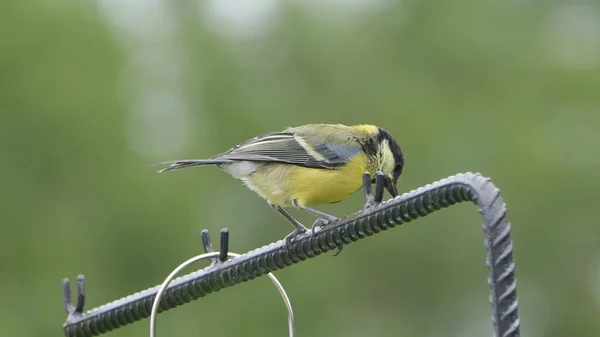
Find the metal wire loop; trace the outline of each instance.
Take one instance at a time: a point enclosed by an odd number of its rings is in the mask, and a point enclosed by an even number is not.
[[[184,262],[172,271],[163,282],[160,287],[153,302],[150,319],[150,337],[156,337],[156,318],[160,305],[161,300],[169,285],[178,274],[184,269],[193,264],[202,260],[208,260],[220,256],[221,252],[210,252],[193,257]],[[290,300],[285,290],[279,281],[272,273],[268,273],[268,276],[274,284],[281,295],[288,312],[288,322],[289,336],[294,337],[294,316]],[[240,256],[240,254],[229,252],[227,252],[227,257],[231,258]]]

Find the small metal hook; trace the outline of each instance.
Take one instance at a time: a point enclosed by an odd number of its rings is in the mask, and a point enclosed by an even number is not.
[[[241,255],[228,251],[229,243],[229,232],[227,228],[221,229],[221,246],[219,252],[214,252],[212,246],[209,233],[206,229],[202,231],[203,246],[206,253],[199,255],[187,260],[177,267],[169,274],[160,287],[153,302],[150,318],[150,337],[156,337],[156,318],[159,308],[161,300],[167,290],[168,286],[181,270],[199,261],[208,259],[214,261],[218,258],[222,262],[226,261],[228,257],[237,257]],[[282,297],[288,312],[288,322],[289,336],[294,337],[294,316],[290,300],[282,285],[272,273],[267,273],[268,276],[274,284]]]
[[[83,313],[83,308],[85,304],[85,276],[81,275],[77,275],[77,302],[75,302],[75,307],[71,301],[71,283],[68,278],[63,280],[63,302],[65,306],[65,311],[70,315]]]
[[[226,261],[228,256],[229,244],[229,231],[227,228],[223,228],[220,232],[220,249],[219,260],[222,262]]]
[[[372,196],[372,185],[371,176],[369,172],[364,172],[362,178],[362,184],[364,195],[365,203],[367,203]]]
[[[84,275],[78,275],[77,280],[77,298],[75,306],[72,303],[70,282],[68,278],[63,279],[63,301],[65,310],[69,317],[83,313],[85,302],[85,279]]]
[[[377,205],[381,203],[383,199],[384,190],[385,186],[385,176],[382,172],[378,171],[375,176],[374,183],[375,181],[375,191],[373,195],[372,190],[372,181],[371,176],[369,172],[365,172],[362,179],[363,185],[365,203],[363,209],[366,210]]]
[[[209,231],[207,229],[203,229],[201,232],[202,243],[203,245],[203,249],[205,253],[210,253],[214,252],[213,246],[210,235]],[[218,258],[212,258],[210,259],[211,263],[211,266],[215,264],[219,261]]]
[[[209,231],[207,229],[203,229],[201,233],[202,242],[203,244],[203,248],[205,253],[210,253],[214,252],[213,246],[211,240]]]
[[[375,188],[374,201],[376,204],[380,204],[382,202],[384,193],[385,183],[385,176],[381,171],[377,171],[379,172],[376,172],[375,183]]]

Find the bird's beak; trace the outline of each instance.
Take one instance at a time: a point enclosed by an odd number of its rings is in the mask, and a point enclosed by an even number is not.
[[[385,177],[385,187],[388,191],[392,197],[396,197],[398,194],[396,185],[394,181],[390,178]]]

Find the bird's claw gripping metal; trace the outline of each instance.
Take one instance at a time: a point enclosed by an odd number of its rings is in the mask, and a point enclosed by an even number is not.
[[[313,235],[320,230],[325,227],[330,223],[330,221],[320,218],[318,218],[313,224],[311,230]],[[339,246],[337,251],[333,255],[334,257],[340,254],[343,248],[343,246]]]
[[[293,241],[293,239],[302,234],[306,232],[306,228],[304,227],[298,227],[291,233],[286,236],[285,237],[284,239],[286,247],[288,250],[291,249],[291,245]]]
[[[314,234],[324,227],[330,223],[331,222],[325,219],[319,218],[313,223],[313,224],[311,228],[312,234]]]

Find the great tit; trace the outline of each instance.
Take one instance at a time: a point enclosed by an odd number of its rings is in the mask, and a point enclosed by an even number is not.
[[[288,243],[299,234],[304,232],[308,229],[282,208],[293,207],[307,211],[327,221],[334,221],[335,217],[312,208],[309,206],[340,202],[362,187],[362,175],[368,171],[373,178],[378,170],[385,175],[385,187],[393,197],[398,196],[396,185],[404,167],[404,156],[398,144],[388,132],[374,125],[308,124],[262,135],[246,141],[221,154],[205,159],[172,161],[163,163],[171,165],[159,171],[161,172],[196,166],[216,165],[234,177],[243,181],[247,187],[265,199],[270,206],[284,217],[295,227],[295,231],[285,237]]]

